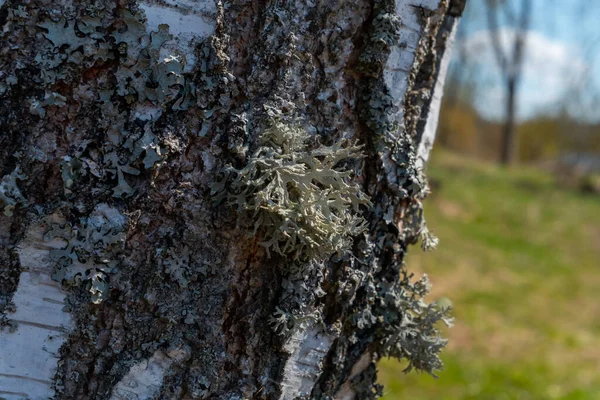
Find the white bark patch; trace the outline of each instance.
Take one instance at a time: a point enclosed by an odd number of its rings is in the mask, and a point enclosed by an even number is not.
[[[389,93],[394,103],[394,113],[389,118],[396,123],[404,130],[404,104],[410,73],[415,60],[415,55],[423,29],[420,13],[420,9],[435,10],[439,7],[440,0],[396,0],[396,14],[401,17],[400,38],[398,43],[392,47],[383,72],[383,77]],[[390,163],[389,150],[382,158],[383,165],[389,182],[396,182],[396,167],[394,163]]]
[[[446,77],[451,58],[451,52],[454,42],[458,24],[455,23],[446,41],[444,53],[441,60],[437,79],[433,92],[426,123],[422,137],[417,153],[417,157],[416,164],[417,168],[421,168],[427,162],[437,131]]]
[[[140,3],[140,7],[145,13],[147,20],[147,33],[157,32],[161,24],[169,25],[169,33],[173,35],[174,39],[163,44],[160,54],[166,56],[170,54],[163,54],[164,50],[174,53],[180,52],[186,57],[184,72],[191,72],[196,62],[194,51],[195,45],[201,40],[214,34],[216,26],[217,10],[216,0],[168,0],[164,1],[150,0],[145,0]]]
[[[415,59],[415,52],[421,37],[421,33],[422,27],[420,23],[419,8],[424,8],[430,10],[435,10],[439,6],[440,0],[396,0],[396,14],[401,17],[400,40],[392,49],[383,72],[385,82],[390,94],[394,100],[398,112],[394,116],[394,120],[398,122],[403,126],[403,120],[404,116],[403,105],[408,83],[408,78]]]
[[[132,366],[129,371],[114,388],[110,400],[153,399],[160,392],[166,372],[174,363],[181,363],[190,356],[190,348],[182,348],[180,349],[172,349],[166,352],[158,349],[151,358],[142,361]]]
[[[371,362],[372,354],[368,352],[363,354],[352,368],[351,372],[348,378],[344,383],[340,389],[335,395],[334,400],[354,400],[356,397],[356,392],[352,389],[351,381],[368,367]]]
[[[63,311],[66,292],[61,289],[60,284],[50,278],[51,269],[50,250],[64,248],[65,242],[59,239],[48,242],[43,241],[44,228],[38,224],[28,232],[24,241],[20,244],[18,251],[22,271],[17,289],[13,297],[17,312],[8,315],[9,319],[19,324],[14,332],[7,330],[0,331],[0,397],[8,399],[49,399],[55,394],[51,387],[51,381],[56,371],[58,360],[58,351],[72,328],[72,321],[69,313]]]
[[[287,361],[284,370],[283,380],[281,384],[281,395],[280,400],[291,400],[303,395],[309,395],[322,371],[322,361],[332,345],[334,336],[325,334],[316,326],[311,325],[306,329],[296,331],[288,341],[284,347],[291,355]]]

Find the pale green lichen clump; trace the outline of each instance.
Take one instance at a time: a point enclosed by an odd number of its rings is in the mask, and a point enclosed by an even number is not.
[[[320,145],[311,150],[309,136],[305,130],[294,124],[275,121],[263,132],[259,140],[259,146],[243,169],[225,168],[225,178],[213,185],[213,194],[224,194],[228,202],[253,219],[255,234],[261,234],[263,239],[261,243],[267,250],[299,260],[322,259],[349,248],[353,237],[364,231],[367,223],[359,213],[359,205],[370,205],[369,200],[356,183],[351,181],[352,172],[343,167],[343,161],[362,157],[360,146],[341,141],[330,146]]]

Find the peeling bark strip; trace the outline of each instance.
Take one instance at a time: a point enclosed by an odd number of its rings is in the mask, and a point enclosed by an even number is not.
[[[152,399],[160,392],[166,371],[170,368],[173,363],[180,363],[189,357],[189,349],[173,349],[166,352],[159,350],[154,353],[151,358],[147,360],[143,360],[139,363],[134,365],[118,384],[114,388],[110,400],[125,400],[133,398],[140,399]]]
[[[284,347],[291,355],[287,361],[283,371],[283,380],[281,384],[281,399],[293,399],[312,392],[314,385],[322,371],[321,363],[331,346],[333,339],[330,335],[324,334],[315,327],[311,327],[305,331],[297,330]]]
[[[60,249],[64,243],[58,240],[47,242],[43,240],[44,233],[40,226],[27,233],[25,239],[20,243],[18,251],[22,271],[17,289],[12,299],[16,311],[10,315],[11,325],[0,332],[0,389],[7,392],[3,397],[17,399],[26,398],[41,399],[53,397],[52,379],[56,373],[59,347],[64,343],[69,332],[73,328],[70,315],[64,309],[66,292],[61,289],[59,284],[51,280],[50,249]]]
[[[370,399],[378,396],[375,362],[383,355],[407,359],[411,367],[433,373],[442,366],[438,356],[445,343],[434,326],[446,313],[422,300],[430,288],[425,278],[414,282],[402,264],[408,246],[421,238],[424,249],[436,244],[423,219],[421,200],[428,190],[421,170],[433,141],[452,37],[464,0],[256,1],[252,0],[0,1],[0,314],[0,397],[10,399]]]

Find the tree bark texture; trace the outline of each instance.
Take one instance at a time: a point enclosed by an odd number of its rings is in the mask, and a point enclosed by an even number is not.
[[[434,138],[452,36],[465,3],[458,0],[359,0],[355,1],[171,0],[0,1],[0,399],[366,399],[378,396],[375,362],[384,355],[409,359],[412,367],[432,372],[440,367],[437,354],[443,345],[434,326],[444,311],[423,302],[427,281],[410,279],[402,261],[408,245],[422,238],[424,248],[435,244],[422,219],[421,200],[428,189],[421,171]],[[317,256],[294,259],[284,252],[267,254],[265,230],[244,207],[238,209],[216,194],[215,184],[224,180],[224,171],[240,171],[252,162],[263,133],[276,124],[302,130],[308,139],[305,145],[317,164],[328,158],[316,149],[342,149],[345,143],[358,143],[365,157],[341,161],[343,180],[371,198],[347,212],[367,223],[331,255],[313,250]],[[325,185],[308,185],[325,190],[335,166],[317,171]],[[220,189],[230,193],[227,180]]]

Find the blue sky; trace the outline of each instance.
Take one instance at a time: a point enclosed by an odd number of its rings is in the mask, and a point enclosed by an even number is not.
[[[530,29],[527,36],[528,40],[522,84],[519,93],[519,117],[523,119],[542,113],[554,113],[565,104],[573,116],[595,120],[599,119],[594,108],[599,105],[600,85],[600,29],[600,2],[585,0],[533,0]],[[476,106],[479,112],[488,118],[501,119],[503,115],[503,101],[505,94],[500,80],[496,62],[490,45],[488,29],[483,0],[469,0],[467,5],[457,46],[462,46],[468,56],[470,68],[468,76],[476,83],[474,95]],[[501,26],[503,41],[507,46],[516,33],[514,29],[504,22]],[[521,0],[507,0],[511,8],[521,4]]]

